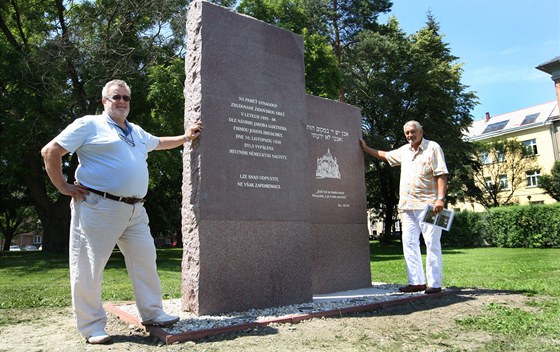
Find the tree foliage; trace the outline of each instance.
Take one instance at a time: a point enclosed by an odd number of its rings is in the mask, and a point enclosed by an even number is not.
[[[308,93],[329,98],[338,98],[341,102],[345,100],[340,66],[344,52],[355,42],[358,35],[365,30],[374,30],[379,27],[377,20],[380,15],[389,11],[392,5],[391,0],[374,0],[370,1],[348,0],[242,0],[237,9],[240,12],[294,32],[304,36],[305,52],[305,68],[307,89]]]
[[[336,56],[335,56],[325,21],[325,15],[328,10],[326,1],[310,0],[242,0],[237,9],[238,11],[279,27],[286,29],[303,36],[305,50],[304,55],[306,90],[308,94],[329,98],[336,98],[342,86],[342,77]]]
[[[100,89],[109,79],[125,79],[132,87],[133,102],[129,118],[156,135],[179,134],[183,130],[184,26],[188,0],[101,0],[71,1],[11,0],[0,4],[0,159],[31,200],[44,227],[44,249],[67,250],[69,221],[69,197],[59,195],[46,177],[38,150],[77,117],[101,112]],[[463,166],[469,164],[469,146],[462,142],[462,132],[470,123],[469,110],[474,106],[476,97],[461,84],[461,68],[445,43],[435,20],[429,16],[426,26],[413,35],[405,36],[394,19],[386,25],[377,24],[378,15],[388,12],[392,4],[390,0],[241,0],[238,11],[301,34],[305,45],[305,72],[308,93],[349,102],[362,109],[365,136],[371,145],[388,150],[405,143],[402,130],[403,123],[414,118],[424,125],[426,137],[440,143],[444,149],[451,174],[450,185],[464,183]],[[180,214],[181,150],[173,150],[151,156],[149,164],[151,177],[148,207],[153,233],[171,235],[180,230]],[[373,160],[367,173],[369,207],[382,208],[389,227],[395,217],[398,197],[398,170]],[[71,154],[64,158],[64,173],[71,183],[78,158]],[[235,0],[214,1],[226,6],[234,6]]]
[[[560,161],[557,161],[553,166],[550,174],[543,174],[539,179],[539,187],[545,190],[546,193],[556,200],[560,202]]]
[[[3,3],[0,9],[0,82],[2,126],[0,131],[3,146],[2,159],[11,166],[16,175],[27,188],[44,227],[44,249],[66,250],[68,242],[69,216],[69,198],[58,194],[48,181],[42,167],[39,150],[76,117],[99,112],[101,87],[110,79],[117,78],[127,80],[132,88],[134,99],[130,117],[141,124],[151,118],[151,107],[146,98],[148,69],[155,65],[166,65],[183,51],[185,13],[188,0],[165,0],[117,1],[106,0],[77,2],[58,0],[47,2],[35,0],[25,1],[13,1]],[[69,155],[64,161],[64,172],[71,183],[77,162],[75,155]]]
[[[158,157],[151,157],[148,164],[150,172],[150,187],[145,206],[151,219],[158,219],[158,221],[151,221],[151,230],[154,235],[174,238],[177,242],[182,243],[181,222],[182,195],[181,191],[183,167],[182,162],[182,149],[177,149],[156,152]],[[183,95],[185,78],[184,60],[176,58],[167,65],[152,66],[149,70],[148,79],[148,90],[147,101],[152,105],[151,118],[145,128],[158,135],[173,135],[182,130],[184,111],[184,99]]]
[[[28,194],[26,194],[26,190],[23,186],[16,183],[8,182],[4,177],[0,183],[0,238],[4,239],[3,247],[0,250],[8,251],[12,240],[17,238],[19,234],[29,232],[35,229],[37,224],[37,215],[33,208]]]
[[[394,18],[385,26],[375,31],[362,31],[343,59],[347,101],[361,108],[363,117],[362,124],[366,141],[376,149],[391,150],[406,144],[402,127],[408,120],[416,120],[423,126],[425,138],[438,142],[444,150],[450,175],[450,193],[463,173],[465,161],[469,159],[470,146],[462,139],[463,133],[472,121],[469,112],[476,102],[476,96],[461,83],[462,70],[457,57],[453,56],[439,31],[439,26],[432,17],[428,16],[427,25],[412,35],[405,35]],[[390,240],[390,227],[396,217],[396,207],[398,203],[399,171],[391,169],[386,163],[369,159],[366,180],[368,187],[368,206],[373,207],[382,206],[385,220],[385,240]]]

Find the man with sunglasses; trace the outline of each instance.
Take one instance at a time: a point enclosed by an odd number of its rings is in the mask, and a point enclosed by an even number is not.
[[[147,163],[148,151],[176,148],[199,137],[202,127],[200,121],[193,122],[184,135],[161,137],[153,136],[135,124],[128,122],[127,117],[130,111],[131,89],[123,80],[111,80],[102,89],[103,114],[79,117],[41,150],[47,173],[51,181],[61,193],[72,197],[71,206],[70,249],[70,273],[73,309],[78,329],[88,343],[97,344],[110,342],[111,338],[105,330],[107,319],[102,303],[101,290],[103,270],[116,244],[124,256],[128,272],[132,282],[137,308],[144,325],[168,326],[178,321],[179,317],[167,315],[163,310],[160,281],[157,272],[155,247],[148,223],[148,217],[143,204],[148,188],[148,172]],[[75,175],[76,183],[68,184],[62,170],[62,157],[69,152],[78,154],[79,163]]]

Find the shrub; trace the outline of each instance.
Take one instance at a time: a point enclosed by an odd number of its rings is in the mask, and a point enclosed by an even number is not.
[[[543,248],[560,247],[560,204],[556,203],[551,205],[537,205],[519,206],[501,207],[489,209],[484,217],[484,220],[479,223],[483,238],[491,245],[501,247],[508,247]]]
[[[500,207],[492,208],[484,212],[479,213],[468,211],[456,212],[450,232],[443,232],[441,241],[443,245],[455,247],[474,247],[486,245],[513,248],[560,248],[560,203],[549,205],[532,205]]]
[[[468,211],[455,212],[452,226],[449,232],[443,230],[441,241],[443,246],[460,247],[477,247],[485,244],[484,238],[482,237],[481,226],[482,219],[485,215],[485,213],[480,213]]]

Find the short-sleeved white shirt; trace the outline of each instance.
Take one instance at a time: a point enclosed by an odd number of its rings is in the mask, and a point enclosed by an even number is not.
[[[159,138],[148,133],[139,126],[128,122],[132,130],[128,138],[128,144],[120,135],[126,136],[120,128],[106,113],[99,115],[89,115],[77,119],[63,130],[54,140],[67,151],[77,153],[79,162],[75,176],[77,181],[84,186],[119,196],[143,198],[147,194],[148,184],[148,174],[147,161],[148,153],[156,148],[159,143]]]
[[[414,151],[410,144],[404,145],[398,149],[387,152],[386,159],[391,166],[396,166],[401,165],[400,187],[399,198],[399,209],[404,210],[424,209],[426,205],[435,202],[438,195],[436,176],[448,174],[448,170],[446,165],[443,151],[441,147],[435,142],[423,139],[417,151]]]

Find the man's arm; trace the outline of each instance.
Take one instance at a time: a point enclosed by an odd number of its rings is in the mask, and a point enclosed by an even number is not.
[[[188,128],[186,134],[178,136],[174,136],[160,137],[160,141],[158,145],[155,149],[158,150],[165,150],[172,149],[178,147],[182,145],[189,140],[194,140],[200,136],[202,128],[201,120],[197,120]]]
[[[62,157],[69,152],[61,146],[54,140],[53,140],[42,148],[41,152],[44,162],[46,171],[52,183],[61,193],[72,197],[76,200],[85,200],[85,196],[89,194],[89,191],[80,185],[75,185],[67,183],[66,177],[62,174]]]
[[[386,156],[386,152],[384,151],[374,149],[369,147],[366,142],[362,139],[360,139],[360,143],[363,151],[376,158],[380,160],[387,161]]]
[[[444,209],[445,202],[440,199],[446,196],[447,188],[447,174],[441,174],[443,175],[435,176],[435,178],[437,185],[437,195],[438,199],[436,201],[434,205],[434,211],[437,213]]]

